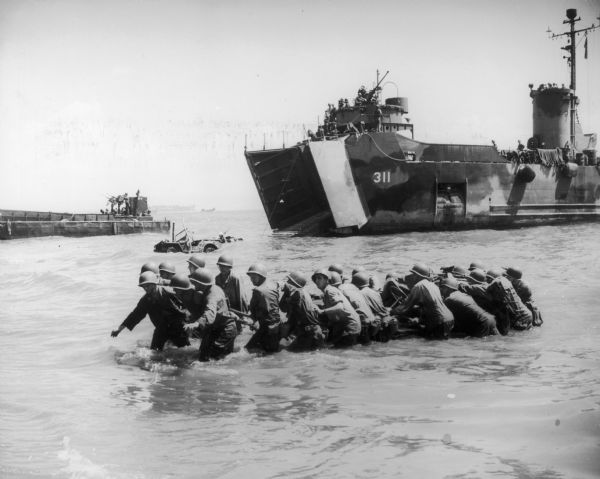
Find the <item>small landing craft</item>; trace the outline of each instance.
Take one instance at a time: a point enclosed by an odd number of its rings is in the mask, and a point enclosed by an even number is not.
[[[499,151],[495,145],[437,144],[414,140],[413,125],[407,117],[409,100],[400,96],[379,101],[381,78],[370,92],[362,87],[353,105],[341,100],[326,111],[324,123],[308,139],[288,148],[244,152],[271,228],[276,231],[304,234],[365,234],[427,230],[514,227],[600,219],[600,172],[597,165],[596,134],[584,134],[578,120],[575,71],[576,59],[576,36],[596,30],[596,26],[575,30],[575,23],[580,20],[575,9],[569,9],[566,13],[570,30],[552,37],[567,37],[569,43],[564,47],[571,72],[571,83],[568,88],[554,84],[530,85],[533,113],[532,137],[515,151]]]

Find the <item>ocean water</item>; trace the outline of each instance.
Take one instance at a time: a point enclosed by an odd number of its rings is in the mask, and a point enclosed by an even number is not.
[[[481,259],[489,265],[519,265],[532,288],[545,320],[543,327],[502,337],[431,342],[414,338],[340,351],[327,350],[296,354],[285,352],[263,358],[242,349],[220,362],[197,363],[197,345],[155,353],[148,349],[153,327],[147,318],[132,333],[125,329],[117,339],[109,334],[132,309],[143,292],[137,286],[138,271],[143,262],[171,260],[181,272],[186,270],[186,254],[153,254],[153,245],[164,237],[159,234],[82,238],[52,237],[0,242],[0,352],[0,478],[182,478],[594,478],[600,476],[600,291],[599,224],[528,228],[515,230],[429,233],[341,238],[297,238],[270,234],[263,212],[164,212],[168,217],[206,237],[225,231],[244,240],[226,247],[240,273],[256,260],[265,263],[275,279],[296,268],[307,273],[336,261],[349,270],[361,264],[382,280],[388,271],[405,271],[417,260],[435,267]],[[215,272],[219,251],[205,255],[209,266]],[[246,331],[236,342],[241,347],[250,336]]]

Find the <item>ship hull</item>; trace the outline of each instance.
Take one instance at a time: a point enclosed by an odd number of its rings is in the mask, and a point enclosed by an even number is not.
[[[372,133],[352,136],[339,140],[306,142],[287,149],[246,152],[246,157],[271,227],[279,231],[294,231],[300,234],[370,234],[434,230],[520,227],[575,221],[595,221],[600,219],[600,173],[596,166],[571,165],[571,169],[565,169],[563,164],[521,164],[506,161],[492,146],[428,144],[409,139],[395,133]]]

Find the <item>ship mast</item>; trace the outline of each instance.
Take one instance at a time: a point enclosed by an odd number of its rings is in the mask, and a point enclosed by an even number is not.
[[[568,35],[570,43],[561,48],[569,53],[569,56],[564,56],[570,68],[570,144],[571,148],[575,148],[575,123],[577,99],[576,94],[576,46],[575,39],[577,34],[585,33],[587,35],[587,31],[592,31],[600,27],[593,24],[589,27],[576,30],[574,24],[582,19],[577,17],[577,9],[566,9],[566,15],[569,20],[564,20],[563,24],[570,24],[570,31],[557,34],[552,34],[552,39]]]

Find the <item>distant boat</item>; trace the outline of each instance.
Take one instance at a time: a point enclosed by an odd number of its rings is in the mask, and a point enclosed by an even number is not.
[[[211,208],[207,209],[201,209],[202,212],[214,212],[215,210],[215,208]]]
[[[154,208],[158,210],[180,211],[195,211],[197,206],[193,205],[170,205],[164,204],[166,205],[155,205]]]

